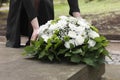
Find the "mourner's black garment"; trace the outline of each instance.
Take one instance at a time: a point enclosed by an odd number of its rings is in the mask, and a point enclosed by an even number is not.
[[[69,14],[72,15],[72,12],[80,12],[78,2],[78,0],[68,0],[69,6],[70,7]]]
[[[38,6],[39,4],[38,11],[38,17],[39,23],[40,25],[44,24],[49,20],[54,19],[54,13],[53,0],[39,0]],[[69,14],[72,15],[72,12],[80,12],[78,4],[78,0],[68,0],[69,8],[70,6]]]
[[[9,47],[20,47],[20,38],[21,34],[24,35],[30,36],[28,35],[30,34],[29,31],[30,30],[28,26],[28,22],[30,21],[37,16],[35,12],[34,5],[32,1],[33,0],[10,0],[10,4],[8,17],[7,22],[7,31],[6,35],[7,41],[6,46]]]
[[[10,0],[10,7],[8,16],[7,25],[7,31],[6,35],[7,41],[6,46],[11,47],[20,47],[20,36],[23,35],[28,36],[30,37],[32,33],[32,27],[29,27],[28,25],[31,20],[36,17],[38,17],[39,25],[45,24],[48,20],[54,19],[54,13],[53,0],[39,0],[38,6],[37,13],[36,12],[34,8],[35,8],[34,1],[36,0]],[[79,0],[68,0],[69,5],[70,9],[69,14],[72,15],[72,12],[79,12],[78,1]]]
[[[38,20],[40,25],[44,24],[49,20],[54,19],[54,11],[53,0],[39,0],[38,6],[39,4],[38,9]]]
[[[7,40],[6,45],[8,47],[20,47],[20,36],[22,35],[29,36],[30,39],[32,32],[32,27],[28,26],[28,25],[33,18],[38,17],[39,23],[41,25],[45,23],[49,20],[54,18],[53,4],[53,0],[40,0],[38,13],[36,13],[35,9],[34,0],[10,0],[10,5],[8,17],[7,22],[7,31],[6,36]]]

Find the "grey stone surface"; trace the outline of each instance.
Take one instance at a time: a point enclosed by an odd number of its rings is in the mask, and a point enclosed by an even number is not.
[[[120,65],[107,64],[105,70],[106,68],[106,71],[103,77],[105,78],[102,80],[120,80]]]
[[[108,64],[120,65],[120,42],[118,41],[114,42],[116,41],[113,42],[112,40],[111,42],[107,48],[110,53],[110,55],[112,59],[112,61],[110,58],[106,57],[106,62],[107,60]]]
[[[1,42],[0,45],[0,80],[81,80],[98,80],[97,78],[101,77],[102,74],[104,74],[104,66],[99,70],[101,71],[94,70],[94,69],[82,64],[78,65],[65,63],[54,63],[46,62],[42,62],[38,60],[36,60],[32,58],[25,57],[21,55],[24,50],[22,49],[24,48],[18,48],[20,49],[14,48],[6,48],[4,43]],[[92,75],[91,77],[91,71],[93,75],[94,73],[95,75],[96,76]]]
[[[83,66],[81,65],[73,65],[59,64],[55,63],[57,64],[47,63],[43,63],[39,61],[34,60],[25,58],[22,56],[21,55],[22,51],[23,53],[23,49],[16,49],[10,48],[0,47],[0,80],[65,80],[72,75],[75,74],[76,71],[79,71],[79,69],[84,67],[84,64]],[[5,46],[3,45],[2,45],[0,46]]]
[[[0,43],[0,80],[11,80],[9,79],[15,80],[13,79],[17,80],[18,77],[18,79],[19,80],[20,80],[19,78],[24,79],[22,80],[26,80],[24,78],[31,80],[41,80],[43,79],[40,79],[40,74],[42,77],[41,73],[43,70],[41,72],[40,70],[41,62],[33,60],[26,59],[21,55],[21,51],[24,51],[21,49],[14,49],[14,51],[12,48],[8,48],[4,49],[5,47],[5,37],[2,37],[1,35],[0,40],[1,40]],[[119,64],[115,64],[114,62],[111,64],[106,64],[105,68],[106,68],[105,70],[105,74],[103,76],[104,79],[101,80],[120,80],[120,66]],[[118,39],[117,41],[115,40],[111,41],[110,42],[110,43],[108,47],[106,48],[109,50],[110,54],[114,54],[112,55],[116,54],[119,55],[120,53],[120,42]],[[12,54],[12,55],[7,53],[7,52],[11,52],[12,50],[15,52],[13,53]],[[44,68],[44,71],[45,69],[44,67],[48,64],[47,63],[43,63],[45,64],[41,66]],[[23,40],[22,39],[23,45],[26,40],[23,39],[25,38],[22,38]],[[50,70],[52,70],[54,71],[55,69],[54,70],[52,69],[55,67],[51,66],[54,67]],[[50,72],[45,75],[52,73]],[[32,76],[30,77],[28,79],[28,76]],[[14,76],[14,79],[11,78]],[[29,64],[33,64],[32,66]],[[10,71],[10,69],[12,70],[14,71]],[[50,66],[47,67],[50,68]],[[45,79],[47,78],[45,77],[44,77]],[[119,58],[118,55],[117,57]],[[60,66],[59,63],[58,65]],[[38,68],[39,70],[36,69]],[[32,75],[35,74],[34,76]],[[37,78],[39,79],[34,79]],[[7,77],[8,75],[8,79]],[[12,66],[14,67],[11,67]],[[37,71],[39,72],[36,72]],[[33,73],[34,72],[36,73]]]
[[[92,67],[89,67],[87,66],[82,69],[78,72],[77,71],[76,75],[74,75],[69,79],[67,80],[101,80],[102,78],[102,76],[105,72],[105,64],[102,65],[98,68],[96,69]]]

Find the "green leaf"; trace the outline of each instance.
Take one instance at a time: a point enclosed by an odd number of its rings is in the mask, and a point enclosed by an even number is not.
[[[32,46],[26,46],[24,49],[27,54],[32,54],[34,51],[34,47]]]
[[[71,42],[70,44],[70,49],[73,49],[74,47],[74,46]]]
[[[49,38],[47,42],[48,44],[52,42],[52,38]]]
[[[78,54],[82,53],[82,49],[75,49],[75,50],[71,52],[74,54]]]
[[[86,38],[84,42],[86,45],[88,43],[89,39],[90,38]]]
[[[88,65],[92,66],[96,66],[93,59],[89,58],[84,58],[82,61],[86,63]]]
[[[107,40],[104,36],[100,36],[101,39],[103,40]]]
[[[105,41],[103,41],[102,46],[106,47],[107,45],[108,47],[109,41],[107,40]]]
[[[103,54],[108,57],[112,60],[111,56],[109,54],[108,50],[104,49]]]
[[[52,48],[47,51],[49,53],[56,54],[57,52],[53,49]]]
[[[98,33],[100,31],[94,26],[90,26],[92,30],[93,30]]]
[[[108,43],[108,40],[103,36],[99,36],[101,37],[96,37],[94,40],[97,42],[101,43],[105,42],[103,43]]]
[[[98,49],[97,52],[99,54],[100,54],[104,51],[104,47],[103,49],[102,47]]]
[[[58,46],[59,48],[61,44],[62,46],[62,41],[60,40],[54,45],[54,49],[58,48]]]
[[[43,50],[44,51],[40,52],[38,57],[39,59],[43,58],[46,54],[47,53]]]
[[[54,33],[54,34],[58,35],[59,34],[59,30],[55,30]]]
[[[69,36],[65,36],[64,39],[65,41],[69,41],[70,39],[70,37]]]
[[[74,55],[72,56],[71,57],[71,62],[78,63],[82,60],[81,59],[79,55]]]
[[[60,40],[58,37],[55,37],[54,40],[55,44],[56,43]]]
[[[93,51],[97,50],[102,47],[102,44],[100,43],[95,43],[97,44],[93,47],[89,48],[90,51]]]
[[[102,41],[101,37],[96,37],[94,40],[97,42],[102,42],[103,40]]]
[[[44,42],[44,40],[41,36],[39,39],[39,44],[43,44]]]
[[[83,51],[86,52],[88,51],[88,45],[86,44],[87,45],[83,45],[82,48]]]
[[[52,45],[51,43],[48,43],[45,48],[45,49],[47,52]]]
[[[39,41],[35,41],[34,46],[33,44],[34,48],[38,49],[40,46],[41,45]]]
[[[69,52],[67,52],[66,54],[65,52],[65,57],[68,57],[73,55]]]
[[[65,49],[60,49],[58,52],[58,56],[60,54],[64,54],[70,49],[63,48]]]
[[[49,54],[48,57],[51,62],[54,58],[54,55],[53,54]]]

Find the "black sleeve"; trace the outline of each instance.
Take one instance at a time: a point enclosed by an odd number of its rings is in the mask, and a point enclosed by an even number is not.
[[[30,21],[32,21],[33,18],[37,17],[37,14],[35,8],[34,2],[31,2],[34,0],[22,0],[23,4],[24,7]]]
[[[69,14],[72,15],[72,12],[80,12],[79,5],[78,4],[78,0],[68,0],[69,8],[70,6]]]

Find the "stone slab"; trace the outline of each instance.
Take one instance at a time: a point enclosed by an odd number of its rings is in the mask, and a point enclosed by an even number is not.
[[[21,55],[23,52],[24,51],[23,48],[6,48],[4,43],[0,43],[0,80],[98,80],[104,73],[104,68],[103,70],[101,66],[100,72],[94,69],[89,67],[86,65],[80,64],[78,65],[66,63],[54,63],[46,62],[42,62],[38,60],[36,60],[32,58],[25,57]],[[100,75],[98,74],[99,72],[100,74]]]
[[[103,77],[106,78],[102,80],[120,80],[120,65],[115,65],[111,64],[113,65],[109,64],[111,65],[107,64],[106,63],[106,68],[105,66],[106,71]]]

